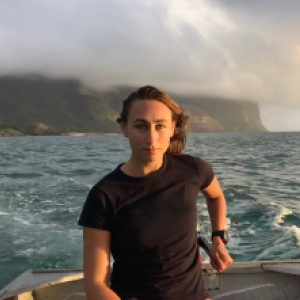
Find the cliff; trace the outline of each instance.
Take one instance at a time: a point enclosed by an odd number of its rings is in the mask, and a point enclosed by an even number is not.
[[[115,132],[119,129],[115,123],[115,113],[102,103],[101,99],[93,96],[87,95],[81,92],[81,86],[79,82],[75,80],[59,80],[49,79],[37,76],[31,77],[4,77],[0,78],[0,126],[17,130],[24,134],[33,135],[53,135],[71,132],[97,132],[101,133],[108,132]]]
[[[105,91],[90,91],[76,80],[51,79],[39,76],[13,77],[0,77],[0,135],[51,135],[75,133],[81,132],[88,133],[110,133],[119,132],[119,128],[115,121],[123,100],[134,88],[128,87],[119,87]],[[197,132],[253,131],[265,131],[260,119],[258,105],[250,102],[242,102],[204,97],[189,97],[172,95],[181,102],[190,115],[190,131]]]
[[[190,130],[194,132],[254,132],[267,131],[263,125],[260,116],[259,107],[257,103],[246,101],[236,101],[228,99],[221,99],[210,97],[195,97],[191,98],[182,96],[182,103],[190,116]]]

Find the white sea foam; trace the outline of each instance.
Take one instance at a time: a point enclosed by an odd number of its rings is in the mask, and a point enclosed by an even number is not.
[[[48,215],[46,214],[50,214],[53,213],[57,211],[57,208],[55,207],[51,208],[44,208],[42,212],[42,213]]]
[[[290,248],[284,243],[275,243],[277,244],[269,245],[264,249],[263,250],[254,260],[258,260],[271,259],[278,257],[279,257],[280,254],[285,252],[287,248],[288,249]]]
[[[252,228],[248,228],[247,230],[246,228],[246,232],[248,235],[255,236],[256,235],[256,231]]]
[[[300,249],[300,228],[294,225],[292,226],[288,229],[289,233],[290,231],[294,237],[295,235],[295,237],[297,241],[297,245]]]
[[[68,236],[70,240],[77,241],[79,240],[80,242],[82,239],[82,230],[78,229],[72,229],[68,230]]]
[[[28,237],[23,237],[25,238],[21,237],[23,238],[14,238],[12,242],[14,245],[19,245],[17,246],[21,245],[21,246],[25,244],[27,241],[28,243]]]
[[[209,214],[207,210],[202,210],[200,213],[201,216],[205,217],[209,217]]]
[[[32,257],[34,255],[38,255],[45,254],[47,251],[46,247],[41,247],[39,248],[29,248],[25,250],[20,250],[16,252],[16,256],[27,257]]]
[[[21,199],[25,198],[21,195],[23,194],[17,193],[15,193],[16,197],[20,199]]]
[[[272,243],[268,244],[268,247],[263,250],[254,260],[271,259],[279,259],[277,258],[286,259],[293,257],[299,256],[300,240],[300,228],[294,225],[290,227],[281,227],[282,233],[279,238]],[[296,237],[296,243],[294,242]]]
[[[227,247],[230,249],[238,249],[240,242],[240,238],[235,236],[230,236],[229,243],[228,241]]]
[[[281,207],[279,213],[276,217],[275,220],[275,224],[280,225],[284,223],[284,218],[289,215],[292,215],[293,213],[294,212],[290,209],[285,207]]]
[[[268,205],[272,206],[278,210],[279,210],[274,219],[273,224],[276,227],[278,227],[284,223],[284,220],[286,216],[294,214],[293,213],[293,211],[291,209],[284,206],[279,205],[273,202],[272,202]]]
[[[31,225],[30,221],[29,220],[25,220],[19,217],[14,216],[16,217],[12,218],[16,221],[17,221],[24,225]]]
[[[9,213],[1,211],[0,212],[0,216],[4,215],[2,216],[6,215],[9,215]]]

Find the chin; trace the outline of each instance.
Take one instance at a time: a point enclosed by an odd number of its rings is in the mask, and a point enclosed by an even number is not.
[[[153,162],[160,161],[162,160],[162,156],[159,154],[152,154],[150,155],[151,154],[144,156],[144,161],[148,163],[149,162]]]

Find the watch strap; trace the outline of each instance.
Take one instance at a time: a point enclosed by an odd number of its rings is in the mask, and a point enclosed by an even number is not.
[[[213,231],[211,237],[212,241],[213,239],[213,238],[217,236],[221,238],[221,239],[225,245],[228,243],[228,235],[226,230],[216,230],[218,231]]]

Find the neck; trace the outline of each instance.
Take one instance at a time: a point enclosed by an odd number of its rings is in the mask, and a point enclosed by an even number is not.
[[[143,177],[148,175],[151,173],[156,171],[161,168],[161,167],[163,163],[163,157],[160,161],[156,161],[144,163],[137,161],[132,157],[120,168],[126,174],[130,176],[137,177]]]

